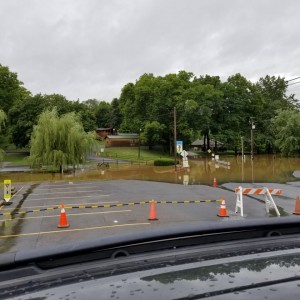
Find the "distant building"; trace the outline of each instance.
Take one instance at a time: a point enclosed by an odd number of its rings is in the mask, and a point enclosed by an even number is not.
[[[203,139],[199,139],[195,141],[189,146],[195,150],[199,150],[206,151],[205,147],[205,145],[207,149],[207,145],[204,144],[204,140]],[[210,139],[210,149],[214,149],[215,148],[215,144],[217,141],[217,146],[218,150],[223,150],[224,148],[224,144],[218,141],[213,140],[215,139]]]
[[[140,143],[139,142],[139,135],[135,133],[120,133],[116,135],[107,135],[105,138],[105,147],[109,148],[110,147],[139,147]]]
[[[97,140],[101,140],[107,136],[110,135],[116,135],[117,133],[116,129],[112,128],[108,127],[110,128],[97,128],[96,130],[97,136]]]

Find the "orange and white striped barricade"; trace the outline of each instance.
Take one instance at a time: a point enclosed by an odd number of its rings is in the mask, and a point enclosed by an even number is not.
[[[268,189],[267,187],[259,188],[243,188],[240,186],[234,190],[237,196],[236,203],[235,213],[238,213],[239,208],[242,216],[243,216],[243,195],[264,195],[265,197],[266,212],[269,213],[269,208],[274,208],[275,211],[278,217],[280,214],[275,202],[272,197],[272,195],[279,195],[283,194],[281,189]]]

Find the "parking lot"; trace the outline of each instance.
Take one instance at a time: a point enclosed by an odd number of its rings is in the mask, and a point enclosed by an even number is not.
[[[261,197],[245,197],[243,218],[235,213],[236,196],[233,189],[239,184],[229,184],[219,187],[213,187],[202,185],[181,185],[165,183],[140,181],[112,180],[114,181],[56,182],[51,182],[27,184],[15,184],[16,192],[8,205],[2,205],[0,212],[1,231],[0,240],[0,252],[4,252],[82,241],[119,233],[138,230],[150,230],[155,226],[161,226],[186,222],[198,222],[201,227],[201,222],[216,221],[242,220],[246,218],[260,218],[271,217],[266,215],[264,202]],[[283,217],[292,214],[295,204],[295,198],[299,189],[299,182],[287,186],[282,184],[283,196],[274,199],[279,206]],[[69,226],[65,228],[58,228],[61,218],[61,204],[64,205]],[[220,200],[225,199],[228,218],[221,218],[217,216],[220,209]],[[158,220],[148,220],[150,215],[150,203],[152,199],[156,201],[155,210]]]

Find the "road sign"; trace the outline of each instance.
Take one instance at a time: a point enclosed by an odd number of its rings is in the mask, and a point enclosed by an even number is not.
[[[182,151],[183,149],[183,141],[176,141],[176,150],[179,155]]]
[[[182,157],[186,159],[188,155],[188,152],[185,150],[183,150],[180,154]]]
[[[4,180],[4,199],[7,203],[11,198],[11,180]]]

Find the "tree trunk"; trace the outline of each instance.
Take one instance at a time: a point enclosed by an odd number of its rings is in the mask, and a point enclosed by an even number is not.
[[[237,146],[236,145],[234,149],[235,153],[235,156],[239,155],[238,154]]]
[[[169,130],[169,153],[171,157],[172,155],[172,148],[171,135],[171,134]]]
[[[218,153],[218,147],[217,142],[215,139],[214,153]]]
[[[206,136],[207,134],[207,148],[210,149],[210,141],[209,132],[207,132]]]

